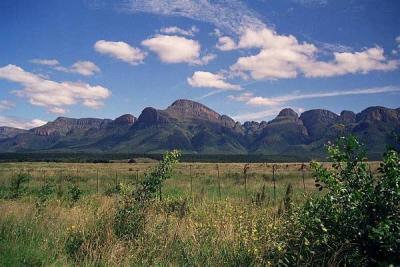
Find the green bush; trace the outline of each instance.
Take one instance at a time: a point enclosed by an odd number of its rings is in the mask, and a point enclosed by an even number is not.
[[[19,173],[14,177],[12,178],[10,188],[9,194],[9,198],[14,199],[18,198],[27,191],[26,183],[28,183],[31,179],[32,178],[30,174],[28,173]]]
[[[84,237],[82,232],[80,231],[71,231],[68,235],[65,244],[65,251],[68,256],[75,261],[81,260],[83,256],[81,252],[81,248],[84,242]]]
[[[45,207],[47,202],[55,191],[54,186],[52,183],[46,181],[46,183],[38,190],[37,195],[36,207],[38,208],[39,212]]]
[[[145,211],[137,202],[133,197],[133,187],[121,184],[120,189],[120,198],[116,212],[113,226],[116,236],[122,239],[131,240],[137,238],[141,234],[144,229],[145,217]]]
[[[71,206],[72,206],[81,198],[82,192],[79,187],[75,184],[71,184],[68,189],[67,194],[68,201],[69,201]]]
[[[135,193],[135,199],[143,204],[154,197],[159,189],[161,191],[162,182],[167,179],[171,178],[173,172],[173,168],[175,164],[179,162],[180,152],[176,150],[172,150],[174,151],[167,152],[163,155],[163,159],[156,165],[150,173],[146,175],[144,179],[139,185]]]
[[[364,152],[362,147],[355,137],[341,138],[337,144],[329,146],[328,150],[332,163],[332,168],[326,168],[316,162],[312,164],[316,181],[316,186],[326,193],[321,197],[308,200],[299,214],[299,225],[300,229],[296,229],[297,233],[301,233],[298,240],[289,245],[294,249],[300,250],[302,261],[319,265],[346,265],[355,266],[365,265],[400,264],[400,158],[398,152],[392,150],[387,152],[379,170],[381,174],[374,176],[365,162]],[[293,254],[292,261],[300,259]]]
[[[180,155],[178,151],[175,150],[170,152],[166,152],[163,157],[163,158],[136,188],[128,185],[120,184],[120,198],[115,216],[114,227],[114,232],[119,238],[126,239],[134,239],[140,235],[144,230],[146,215],[146,211],[147,207],[156,194],[160,188],[161,190],[162,182],[172,176],[173,167],[175,163],[177,163]]]

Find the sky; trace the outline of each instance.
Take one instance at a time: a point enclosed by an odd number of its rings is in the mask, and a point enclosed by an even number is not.
[[[200,102],[219,112],[242,122],[249,120],[261,121],[273,119],[281,109],[289,107],[300,113],[306,110],[321,108],[339,113],[343,110],[361,111],[370,106],[400,107],[400,2],[396,0],[250,0],[75,0],[65,1],[43,0],[1,0],[0,5],[0,125],[27,129],[39,126],[60,116],[80,118],[84,117],[113,118],[128,113],[138,117],[143,109],[148,106],[164,109],[177,99],[188,99]]]

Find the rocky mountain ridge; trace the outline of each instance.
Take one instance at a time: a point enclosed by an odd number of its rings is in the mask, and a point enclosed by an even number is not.
[[[142,153],[159,153],[169,149],[177,148],[186,153],[213,154],[246,154],[251,153],[273,155],[281,154],[290,155],[296,155],[306,153],[317,156],[323,153],[325,143],[343,135],[352,134],[357,135],[367,146],[369,153],[382,153],[386,144],[394,144],[396,134],[400,133],[400,109],[393,109],[382,107],[370,107],[357,114],[351,111],[342,111],[340,115],[324,109],[318,109],[306,111],[299,115],[290,108],[283,109],[274,119],[268,122],[246,122],[242,124],[225,115],[220,114],[202,104],[193,101],[181,99],[176,101],[163,111],[151,107],[145,108],[137,118],[129,113],[112,120],[108,119],[87,118],[77,119],[61,117],[42,126],[28,130],[24,130],[7,127],[0,127],[0,152],[33,152],[37,151],[90,152],[119,152]]]

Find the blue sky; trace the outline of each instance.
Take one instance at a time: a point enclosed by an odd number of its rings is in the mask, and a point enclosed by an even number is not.
[[[237,120],[270,120],[283,108],[290,107],[299,112],[316,108],[325,108],[338,113],[345,109],[358,112],[369,106],[378,105],[396,108],[400,106],[400,1],[364,0],[254,0],[250,1],[226,0],[126,0],[122,1],[100,0],[43,1],[1,0],[0,6],[0,125],[28,128],[40,125],[59,116],[113,118],[126,113],[139,116],[142,109],[148,106],[164,109],[176,99],[184,98],[198,101]]]

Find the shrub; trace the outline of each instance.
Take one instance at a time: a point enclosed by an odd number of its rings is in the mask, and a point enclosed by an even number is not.
[[[166,152],[163,157],[163,158],[136,188],[122,184],[120,186],[120,194],[121,194],[116,213],[114,223],[114,232],[119,238],[126,239],[134,239],[140,235],[144,229],[146,214],[146,210],[147,206],[155,196],[157,190],[161,189],[162,182],[172,176],[173,166],[179,160],[180,153],[175,150],[170,152]]]
[[[75,184],[71,184],[68,189],[67,193],[68,201],[69,201],[71,206],[72,206],[81,198],[82,192],[79,187]]]
[[[114,231],[117,237],[124,239],[131,240],[136,238],[144,230],[145,216],[145,212],[141,206],[137,202],[133,197],[133,189],[132,187],[121,184],[120,188],[121,188],[120,192],[121,194],[120,198],[116,212],[114,222]]]
[[[55,192],[54,185],[49,182],[47,182],[38,190],[37,194],[38,198],[36,202],[36,207],[37,207],[40,212],[42,209],[46,204],[46,203],[54,192]]]
[[[353,137],[339,139],[338,144],[329,146],[328,151],[333,164],[331,169],[327,169],[320,164],[313,163],[316,187],[327,192],[321,197],[309,200],[300,212],[299,219],[302,234],[297,244],[290,244],[294,247],[302,247],[301,253],[302,259],[306,262],[312,259],[314,264],[321,265],[359,265],[400,264],[400,158],[398,152],[391,150],[386,153],[380,168],[380,175],[374,177],[365,162],[364,152],[359,142]]]
[[[13,177],[11,181],[9,198],[16,199],[14,198],[19,198],[27,189],[25,185],[27,183],[31,180],[31,175],[27,173],[20,173]]]
[[[145,175],[144,179],[139,185],[139,186],[135,192],[135,198],[143,204],[154,197],[157,191],[161,189],[162,183],[165,180],[171,178],[173,170],[174,165],[179,162],[180,152],[176,150],[172,150],[174,151],[167,152],[163,155],[163,159],[159,162],[149,174]]]
[[[68,231],[69,231],[67,237],[65,244],[65,251],[68,256],[75,261],[81,260],[82,259],[81,250],[82,245],[84,242],[84,237],[82,232],[80,231],[75,231],[74,227],[70,230],[69,228]]]

